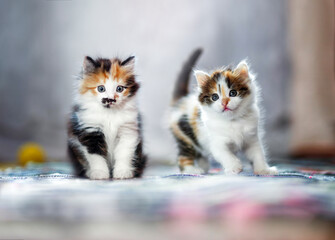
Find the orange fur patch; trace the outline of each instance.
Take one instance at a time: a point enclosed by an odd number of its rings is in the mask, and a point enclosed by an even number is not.
[[[178,159],[178,163],[181,168],[185,167],[186,166],[190,166],[194,165],[194,159],[188,158],[189,157],[179,156]]]
[[[222,104],[225,106],[227,106],[230,100],[230,98],[226,98],[226,97],[222,99]]]
[[[120,66],[118,61],[114,61],[112,64],[112,71],[111,69],[112,78],[118,82],[122,84],[125,84],[127,79],[134,74],[132,73],[134,72],[130,71],[127,67],[124,67]]]
[[[97,94],[96,88],[100,85],[104,85],[106,82],[107,77],[108,79],[108,73],[107,73],[100,71],[99,73],[86,75],[83,80],[82,84],[80,88],[80,94],[84,94],[90,91],[95,95]]]
[[[197,138],[198,133],[197,118],[198,120],[199,110],[197,106],[193,108],[195,109],[194,110],[191,117],[189,123],[190,121],[190,126],[191,126],[196,137]]]
[[[221,86],[221,92],[224,97],[225,95],[225,93],[224,86]]]
[[[128,96],[130,94],[130,90],[131,89],[127,88],[123,91],[123,95],[126,96]]]

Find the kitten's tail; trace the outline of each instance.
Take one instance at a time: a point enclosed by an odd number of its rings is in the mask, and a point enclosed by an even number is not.
[[[189,91],[188,89],[190,77],[190,74],[197,60],[203,51],[202,48],[198,48],[193,51],[193,52],[188,59],[184,64],[181,71],[178,76],[174,89],[172,102],[174,103],[175,102],[181,98],[187,95]]]

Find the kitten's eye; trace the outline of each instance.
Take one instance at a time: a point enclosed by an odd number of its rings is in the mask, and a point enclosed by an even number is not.
[[[118,87],[117,85],[116,91],[120,93],[124,90],[124,87],[119,85]]]
[[[219,98],[218,94],[215,93],[212,95],[212,99],[213,101],[217,101]]]
[[[232,90],[229,92],[229,96],[232,97],[238,96],[237,95],[237,91],[236,90]]]
[[[102,92],[100,93],[105,92],[105,87],[102,85],[101,85],[97,87],[98,92]]]

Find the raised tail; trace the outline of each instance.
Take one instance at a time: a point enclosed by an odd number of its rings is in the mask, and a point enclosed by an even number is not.
[[[173,94],[173,98],[172,101],[175,102],[181,98],[187,95],[189,91],[188,89],[190,78],[190,74],[197,60],[201,54],[203,49],[199,48],[195,49],[188,59],[184,64],[180,73],[178,76],[175,86]]]

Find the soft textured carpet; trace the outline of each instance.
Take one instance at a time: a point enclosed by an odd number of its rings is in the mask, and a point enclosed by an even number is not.
[[[300,161],[293,164],[283,160],[275,162],[281,173],[277,176],[255,176],[248,170],[234,177],[224,175],[216,167],[207,175],[180,175],[176,167],[166,166],[150,166],[142,179],[107,181],[93,181],[75,178],[72,174],[70,165],[66,163],[48,163],[41,165],[30,165],[26,168],[12,168],[0,172],[0,239],[8,238],[37,239],[69,237],[73,239],[105,238],[118,239],[154,239],[158,237],[162,239],[191,237],[195,239],[219,239],[228,238],[247,239],[252,236],[270,239],[271,236],[284,236],[288,233],[295,238],[284,239],[332,239],[335,219],[335,169],[334,164],[311,161]]]

